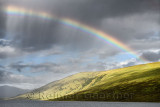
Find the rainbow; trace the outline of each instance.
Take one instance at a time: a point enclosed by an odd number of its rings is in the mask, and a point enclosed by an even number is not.
[[[82,23],[78,21],[72,19],[66,18],[61,18],[55,15],[51,14],[41,11],[35,11],[19,7],[15,6],[8,6],[3,10],[8,14],[6,15],[24,16],[26,15],[39,17],[47,20],[53,20],[57,21],[62,24],[73,28],[81,30],[83,32],[85,32],[98,38],[99,38],[107,43],[108,43],[126,52],[127,52],[136,58],[141,60],[141,61],[145,62],[147,61],[143,58],[138,56],[136,52],[132,49],[120,41],[110,35],[105,33],[105,32],[102,31],[89,26]]]

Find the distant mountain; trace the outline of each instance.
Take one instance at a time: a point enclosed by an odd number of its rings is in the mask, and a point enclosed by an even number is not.
[[[84,72],[73,75],[57,81],[55,81],[35,90],[29,93],[18,96],[13,99],[35,99],[39,100],[62,101],[132,101],[142,101],[144,102],[148,101],[150,102],[155,101],[159,102],[160,100],[160,62],[156,62],[154,63],[144,64],[135,66],[118,69],[106,71],[94,72]]]
[[[14,87],[5,85],[4,86],[0,86],[0,98],[5,98],[14,97],[20,94],[23,94],[30,91],[31,90],[26,90]]]

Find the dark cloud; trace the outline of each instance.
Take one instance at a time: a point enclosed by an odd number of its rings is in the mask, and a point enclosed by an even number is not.
[[[97,0],[85,0],[79,1],[69,0],[65,1],[61,0],[63,1],[56,1],[58,2],[53,1],[53,2],[49,4],[49,8],[50,7],[55,4],[55,6],[53,8],[53,12],[57,13],[58,15],[65,16],[80,20],[86,23],[88,23],[93,24],[102,19],[108,17],[116,17],[128,15],[136,13],[142,13],[148,11],[154,11],[156,10],[155,5],[155,3],[160,3],[156,0],[152,0],[154,1],[148,0]],[[46,0],[46,5],[48,5],[47,2]],[[57,2],[58,5],[56,5]]]
[[[4,66],[0,65],[0,68],[4,68]]]
[[[1,83],[3,79],[2,79],[4,75],[4,71],[0,70],[0,81]]]
[[[51,72],[58,73],[62,73],[66,72],[65,69],[66,67],[62,65],[54,63],[51,63],[47,62],[49,63],[34,64],[24,64],[21,62],[15,62],[17,63],[13,63],[8,66],[12,69],[14,69],[20,72],[24,71],[25,68],[29,68],[30,70],[28,71],[33,73],[34,72]]]
[[[160,50],[159,52],[155,52],[149,51],[150,52],[145,52],[140,56],[142,57],[149,61],[155,62],[160,60]]]
[[[10,41],[4,39],[0,39],[0,46],[4,46],[2,47],[6,46],[9,46],[10,45]]]
[[[106,31],[114,37],[128,45],[135,40],[144,40],[148,41],[149,39],[147,38],[154,36],[155,33],[160,32],[160,25],[157,24],[158,20],[159,22],[159,18],[160,18],[158,13],[153,13],[154,12],[150,13],[140,13],[134,14],[127,16],[123,17],[107,18],[102,21],[102,27],[103,31]],[[140,45],[143,46],[145,45]]]
[[[20,72],[23,70],[21,69],[28,67],[29,65],[24,64],[20,64],[23,62],[19,61],[21,62],[14,63],[9,66],[13,69],[15,69]]]
[[[75,29],[68,28],[58,25],[60,24],[56,21],[50,20],[46,20],[39,18],[30,16],[19,19],[18,18],[19,23],[12,23],[12,24],[14,28],[11,27],[10,30],[11,28],[13,32],[16,32],[18,28],[19,33],[17,36],[16,34],[12,41],[16,41],[11,43],[15,46],[25,51],[30,51],[45,50],[57,45],[74,50],[86,48],[93,46],[89,41],[95,42],[94,38],[93,38],[87,34],[79,31]]]
[[[0,83],[4,83],[8,81],[6,80],[10,77],[11,73],[6,71],[2,69],[0,69]]]
[[[37,50],[46,49],[52,47],[53,44],[56,44],[59,39],[59,36],[57,36],[56,31],[56,22],[52,21],[46,21],[42,19],[38,19],[33,17],[28,17],[30,16],[23,18],[21,22],[17,23],[17,27],[15,24],[15,29],[18,29],[21,33],[15,36],[15,37],[13,41],[17,41],[16,45],[15,43],[16,46],[28,51],[32,50],[33,51]],[[18,37],[18,41],[17,39]]]
[[[108,57],[116,55],[119,51],[119,50],[114,49],[116,50],[109,49],[107,50],[106,50],[101,53],[99,53],[99,57],[100,59],[104,59]]]
[[[18,78],[15,79],[14,75],[13,74],[13,73],[0,69],[0,84],[7,83],[13,83],[18,82]],[[19,80],[19,82],[20,82],[20,81]]]
[[[81,53],[79,57],[80,59],[77,60],[82,60],[92,57],[97,57],[97,55],[99,59],[102,60],[107,58],[108,57],[114,56],[115,55],[120,52],[122,51],[119,49],[113,49],[113,47],[112,47],[108,45],[109,46],[106,45],[103,47],[90,49],[84,52],[81,52]],[[105,47],[107,46],[107,48]]]
[[[87,24],[88,24],[97,28],[100,28],[101,24],[101,21],[107,18],[111,18],[122,17],[134,14],[141,14],[145,12],[149,12],[151,11],[155,13],[156,13],[155,9],[154,2],[158,3],[160,3],[155,0],[154,1],[148,0],[140,0],[142,1],[136,0],[99,0],[101,1],[93,0],[85,0],[79,1],[69,0],[61,1],[57,0],[49,1],[51,0],[41,1],[37,1],[11,0],[13,1],[8,1],[8,4],[17,5],[21,7],[23,7],[35,10],[43,10],[47,12],[56,14],[60,17],[66,17],[75,19]],[[15,20],[16,24],[12,22],[13,27],[9,29],[11,29],[15,32],[20,32],[19,34],[14,37],[14,45],[27,51],[32,51],[41,50],[45,49],[50,48],[54,45],[61,45],[66,48],[68,48],[74,50],[79,50],[88,49],[94,46],[96,46],[95,43],[99,43],[93,37],[87,36],[85,36],[89,34],[85,34],[73,29],[67,30],[59,25],[59,23],[55,21],[48,21],[34,17],[28,16],[23,17],[23,18]],[[107,24],[103,27],[108,29],[104,29],[104,30],[109,32],[119,39],[123,41],[126,41],[130,39],[135,36],[134,30],[130,29],[124,30],[125,29],[123,26],[121,30],[121,26],[124,24],[118,26],[118,27],[113,26]],[[128,34],[133,34],[134,35],[130,35]],[[128,27],[127,25],[126,28]]]
[[[5,37],[6,31],[6,15],[3,10],[4,4],[4,2],[2,1],[0,1],[0,38],[1,38]]]

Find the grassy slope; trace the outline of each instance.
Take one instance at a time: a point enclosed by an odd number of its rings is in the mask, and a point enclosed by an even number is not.
[[[158,63],[154,63],[145,65],[141,65],[130,67],[120,69],[112,70],[105,72],[100,72],[92,81],[93,87],[91,87],[85,90],[78,92],[74,94],[63,97],[56,99],[51,99],[54,100],[59,100],[59,101],[63,100],[67,100],[74,101],[72,100],[85,101],[144,101],[142,102],[147,101],[153,102],[155,101],[159,102],[160,100],[160,62],[156,62]]]
[[[29,93],[16,97],[19,98],[24,98],[29,97],[30,99],[47,100],[71,100],[92,101],[160,101],[160,62],[155,62],[157,63],[153,63],[144,65],[139,65],[131,67],[124,68],[107,71],[95,72],[85,72],[76,74],[60,80],[58,81],[53,82],[34,91],[32,92],[35,94]]]
[[[60,80],[52,82],[44,86],[33,91],[29,93],[24,94],[13,98],[11,99],[26,99],[30,98],[28,99],[41,100],[45,100],[52,99],[63,96],[75,93],[76,92],[80,92],[78,91],[84,90],[90,87],[90,85],[85,85],[86,83],[84,82],[88,80],[88,79],[96,77],[96,74],[97,76],[99,72],[83,72],[85,73],[80,73],[73,75],[70,76]]]

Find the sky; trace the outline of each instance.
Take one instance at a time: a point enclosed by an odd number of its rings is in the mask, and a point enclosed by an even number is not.
[[[44,0],[1,0],[0,3],[0,86],[7,85],[25,89],[34,89],[51,82],[79,72],[102,71],[131,66],[146,63],[156,62],[160,61],[160,0]],[[31,11],[36,13],[40,12],[44,12],[51,15],[51,16],[56,15],[57,19],[68,19],[73,20],[79,23],[101,31],[122,42],[126,46],[131,48],[138,57],[145,59],[145,61],[142,61],[135,57],[130,53],[119,48],[101,39],[78,28],[66,25],[57,20],[48,19],[29,14],[9,14],[5,9],[10,6],[15,7],[20,10],[23,8],[27,11]]]

